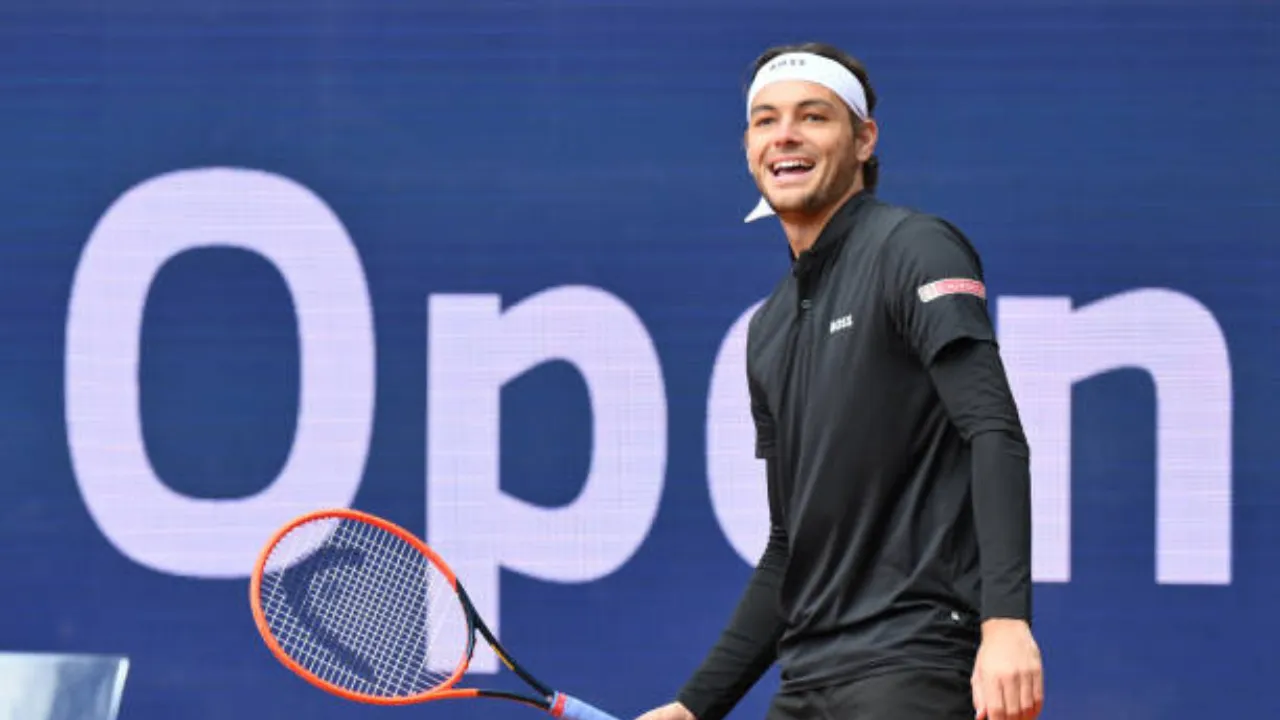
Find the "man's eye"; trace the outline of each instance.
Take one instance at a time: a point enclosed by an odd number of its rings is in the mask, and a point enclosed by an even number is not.
[[[826,122],[826,117],[819,114],[808,114],[803,118],[807,121],[812,122]]]

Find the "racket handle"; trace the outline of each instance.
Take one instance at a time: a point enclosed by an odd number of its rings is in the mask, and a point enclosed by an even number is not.
[[[563,693],[557,693],[552,708],[551,714],[555,717],[564,720],[619,720],[613,716],[585,702]]]

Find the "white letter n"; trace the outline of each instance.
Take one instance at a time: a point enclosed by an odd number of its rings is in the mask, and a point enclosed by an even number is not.
[[[998,315],[1002,352],[1031,446],[1033,490],[1033,577],[1038,581],[1068,581],[1070,574],[1071,385],[1089,377],[1129,366],[1150,374],[1156,390],[1156,580],[1163,584],[1228,584],[1231,578],[1232,426],[1231,370],[1226,339],[1210,311],[1191,297],[1165,289],[1142,289],[1124,293],[1074,310],[1068,297],[998,299]]]

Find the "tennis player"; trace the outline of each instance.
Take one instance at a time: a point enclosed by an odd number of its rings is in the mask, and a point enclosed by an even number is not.
[[[766,461],[771,527],[767,548],[719,641],[670,704],[648,711],[641,720],[720,720],[772,664],[779,663],[782,683],[768,711],[768,720],[1025,720],[1039,716],[1044,696],[1041,655],[1031,630],[1029,451],[989,318],[980,256],[961,232],[942,218],[885,203],[874,195],[878,173],[875,95],[863,65],[835,47],[815,43],[773,48],[757,59],[747,101],[745,145],[749,168],[763,197],[747,221],[775,215],[791,248],[791,264],[749,325],[747,369],[758,456]]]

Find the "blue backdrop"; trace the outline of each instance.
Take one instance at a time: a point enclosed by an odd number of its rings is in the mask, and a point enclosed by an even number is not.
[[[3,649],[125,653],[134,661],[121,716],[129,720],[247,717],[531,717],[497,702],[389,710],[358,706],[312,689],[273,661],[254,631],[246,598],[252,552],[280,520],[317,505],[346,504],[387,516],[448,549],[512,651],[539,675],[624,717],[668,700],[719,633],[749,573],[764,505],[742,406],[738,322],[787,267],[775,223],[741,224],[755,199],[740,150],[747,65],[771,43],[821,38],[866,60],[880,99],[882,197],[948,216],[977,243],[1036,462],[1037,634],[1047,659],[1047,718],[1277,717],[1274,595],[1280,495],[1276,482],[1277,324],[1280,5],[1264,2],[723,2],[152,2],[133,0],[0,10],[0,422],[0,555],[4,569]],[[759,717],[776,678],[770,673],[733,716]]]

